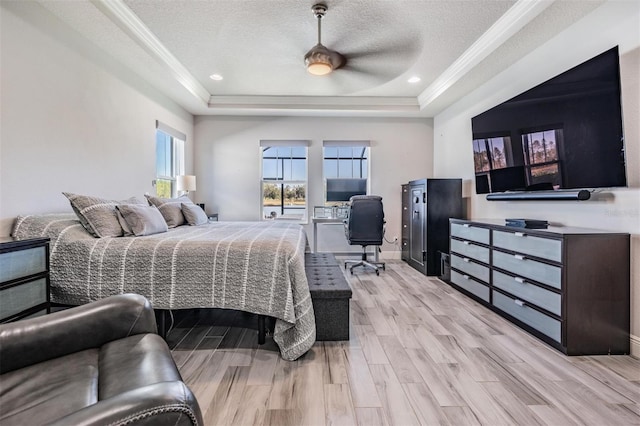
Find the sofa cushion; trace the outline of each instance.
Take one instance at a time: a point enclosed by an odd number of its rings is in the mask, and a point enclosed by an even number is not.
[[[164,340],[156,334],[144,334],[131,336],[110,342],[102,346],[100,350],[100,364],[99,399],[103,400],[127,391],[160,382],[182,380],[176,366],[169,349]]]
[[[97,402],[98,394],[98,365],[99,349],[89,349],[12,371],[2,375],[0,381],[0,425],[26,425],[47,424],[53,420],[73,413]]]

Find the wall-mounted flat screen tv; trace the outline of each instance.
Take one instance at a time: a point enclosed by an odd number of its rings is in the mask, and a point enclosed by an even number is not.
[[[366,195],[367,191],[367,178],[326,178],[326,202],[348,202],[353,195]]]
[[[622,187],[627,186],[622,118],[618,47],[615,47],[497,106],[477,116],[472,118],[473,148],[477,194],[494,192],[601,188],[606,187]]]

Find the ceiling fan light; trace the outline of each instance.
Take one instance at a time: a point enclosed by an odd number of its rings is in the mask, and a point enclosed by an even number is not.
[[[331,73],[333,70],[330,51],[324,46],[320,44],[316,44],[305,56],[305,64],[309,73],[315,75],[325,75]]]
[[[307,65],[307,71],[311,74],[319,76],[325,75],[331,73],[333,69],[332,68],[330,64],[328,64],[320,62],[315,62],[317,63],[311,63]]]

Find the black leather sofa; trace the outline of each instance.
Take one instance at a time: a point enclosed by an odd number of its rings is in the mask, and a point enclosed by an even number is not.
[[[37,425],[44,424],[67,425],[203,425],[201,411],[193,394],[183,382],[166,343],[158,336],[154,312],[149,302],[142,296],[129,294],[114,296],[89,304],[31,319],[0,325],[0,425]]]

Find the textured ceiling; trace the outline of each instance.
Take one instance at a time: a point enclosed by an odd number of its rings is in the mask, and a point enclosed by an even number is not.
[[[517,1],[513,0],[364,0],[322,1],[329,9],[322,21],[322,43],[348,57],[346,66],[320,78],[307,74],[303,63],[303,56],[317,42],[316,21],[310,7],[320,0],[210,0],[206,1],[164,0],[61,1],[41,0],[40,4],[70,27],[193,114],[256,114],[339,113],[418,116],[433,115],[601,4],[600,0]],[[524,6],[531,10],[514,15],[520,27],[510,28],[502,16]],[[422,80],[415,85],[407,82],[410,76],[419,76]],[[213,81],[208,76],[214,73],[222,74],[223,81]]]
[[[304,54],[316,44],[316,19],[311,10],[314,1],[286,0],[256,1],[214,1],[202,2],[166,0],[156,1],[124,0],[127,5],[213,95],[258,95],[333,96],[348,95],[371,96],[416,96],[427,86],[423,84],[409,85],[406,81],[410,75],[419,74],[425,83],[437,76],[513,4],[514,0],[472,1],[408,1],[371,0],[327,1],[328,11],[322,22],[323,44],[347,57],[347,67],[323,78],[307,74],[303,62]],[[215,72],[224,75],[223,82],[214,82],[208,76]]]

